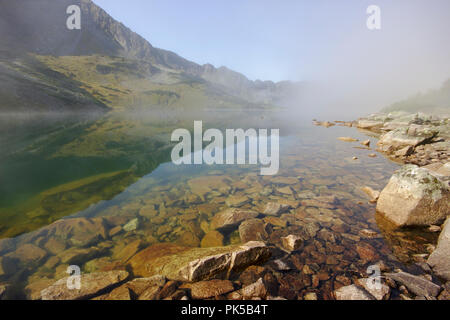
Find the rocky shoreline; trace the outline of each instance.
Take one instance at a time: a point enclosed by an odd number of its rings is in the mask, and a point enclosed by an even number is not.
[[[448,214],[448,176],[445,172],[448,158],[438,157],[427,159],[434,167],[407,165],[392,177],[387,190],[377,191],[375,182],[361,190],[360,180],[345,176],[332,179],[334,167],[351,168],[356,162],[350,158],[340,163],[332,162],[329,169],[321,167],[314,170],[295,166],[303,159],[291,157],[293,171],[280,171],[278,176],[267,179],[251,173],[242,178],[212,172],[205,176],[187,178],[185,182],[163,186],[149,186],[146,193],[103,210],[100,216],[81,216],[60,220],[37,231],[18,238],[0,240],[0,299],[35,299],[54,300],[69,299],[98,300],[163,300],[220,299],[239,300],[258,299],[277,300],[358,299],[371,300],[450,299],[449,264],[448,260],[450,223],[441,224]],[[428,218],[420,221],[427,234],[416,237],[422,242],[408,264],[395,256],[384,242],[396,243],[400,233],[418,223],[417,216]],[[78,264],[82,269],[80,289],[68,289],[67,268]],[[396,226],[388,214],[396,209],[399,190],[406,190],[402,218]],[[373,214],[376,205],[384,211],[381,217],[400,230],[390,234],[377,231],[382,228]],[[368,141],[358,141],[350,137],[341,137],[342,143],[353,143],[370,157],[376,156]],[[439,141],[442,134],[438,133],[415,148],[445,141]],[[358,127],[358,122],[326,122],[325,127],[336,125]],[[380,287],[373,288],[373,271],[381,271]],[[349,193],[356,193],[369,196],[369,202],[358,201]],[[380,176],[375,170],[370,177],[384,182],[388,175]],[[417,247],[413,240],[405,239],[406,248]],[[316,154],[310,167],[315,168],[319,160]],[[372,131],[364,131],[371,135],[379,134],[378,127]]]
[[[401,291],[400,298],[404,300],[417,299],[435,299],[450,300],[450,153],[450,118],[426,115],[422,113],[410,114],[402,111],[388,114],[375,114],[351,122],[341,121],[329,122],[312,121],[315,125],[329,128],[335,125],[353,127],[378,138],[377,151],[394,161],[404,165],[394,173],[387,185],[381,192],[368,188],[364,190],[376,205],[377,213],[392,224],[393,228],[427,227],[430,232],[440,232],[437,246],[428,252],[424,252],[417,263],[420,268],[419,275],[409,274],[399,269],[394,273],[384,271],[383,276],[388,287],[384,286],[381,291],[397,288]],[[336,299],[366,300],[376,297],[364,284],[359,283],[341,288],[335,292]],[[348,137],[339,139],[343,141],[354,142],[358,140]]]

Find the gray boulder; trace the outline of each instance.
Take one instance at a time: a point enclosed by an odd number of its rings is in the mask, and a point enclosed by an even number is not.
[[[387,185],[382,191],[377,202],[377,211],[397,226],[424,226],[438,224],[442,223],[450,213],[450,193],[448,184],[442,181],[428,170],[414,165],[405,165],[394,173]]]

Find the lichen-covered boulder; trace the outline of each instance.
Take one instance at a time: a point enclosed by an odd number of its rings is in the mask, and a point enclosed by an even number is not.
[[[377,211],[397,226],[424,226],[442,223],[450,213],[450,193],[448,183],[440,180],[428,170],[414,165],[405,165],[394,173],[387,185],[382,191],[377,202]]]

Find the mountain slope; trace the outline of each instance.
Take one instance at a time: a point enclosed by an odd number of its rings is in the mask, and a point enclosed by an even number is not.
[[[284,95],[297,91],[299,87],[287,82],[274,83],[270,81],[251,81],[241,74],[228,69],[224,67],[216,68],[208,64],[202,66],[187,60],[172,52],[153,47],[149,42],[110,16],[102,9],[90,0],[0,0],[0,47],[17,52],[30,52],[41,55],[68,56],[102,55],[123,57],[129,59],[135,59],[144,60],[159,68],[185,73],[191,76],[201,78],[216,86],[228,94],[257,103],[278,104]],[[68,30],[66,26],[66,8],[73,4],[81,6],[81,30]]]
[[[415,112],[421,112],[437,114],[450,114],[450,78],[439,89],[435,90],[422,94],[418,94],[414,96],[399,102],[397,102],[387,107],[382,110],[384,112],[400,111]]]

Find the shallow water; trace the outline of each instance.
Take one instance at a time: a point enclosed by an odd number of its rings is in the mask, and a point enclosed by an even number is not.
[[[0,208],[0,221],[6,221],[17,212],[18,219],[0,229],[6,235],[18,225],[33,231],[0,242],[0,282],[6,282],[16,287],[18,297],[32,294],[64,276],[69,263],[79,265],[83,272],[110,270],[125,265],[127,260],[141,248],[160,242],[174,242],[183,246],[197,247],[209,245],[203,238],[210,230],[210,222],[215,214],[232,205],[261,212],[267,202],[285,202],[292,208],[278,217],[259,216],[271,227],[262,240],[279,246],[281,237],[307,229],[311,235],[299,252],[293,254],[285,261],[289,270],[276,270],[281,291],[286,298],[295,299],[306,292],[316,292],[320,298],[330,299],[332,290],[352,279],[365,276],[367,267],[381,260],[390,265],[407,268],[415,255],[426,252],[426,245],[435,241],[434,236],[417,230],[399,232],[390,230],[376,216],[374,207],[360,189],[366,185],[381,191],[398,165],[389,161],[379,154],[376,158],[367,157],[373,150],[361,149],[358,142],[350,143],[337,140],[339,136],[350,136],[364,141],[368,137],[352,128],[337,127],[323,128],[307,124],[280,129],[280,170],[276,176],[259,176],[260,165],[175,165],[168,161],[169,148],[161,147],[153,153],[149,145],[137,152],[118,153],[113,155],[90,153],[76,157],[58,156],[59,150],[67,150],[67,142],[53,147],[55,156],[51,157],[39,156],[48,174],[52,168],[61,176],[65,166],[54,166],[55,162],[77,164],[71,175],[38,184],[37,188],[14,195],[29,204],[25,207],[18,203]],[[237,228],[223,233],[223,245],[241,243]],[[65,227],[49,223],[62,219],[81,219]],[[128,123],[128,132],[145,131],[147,127]],[[94,176],[93,180],[71,184],[75,180],[84,179]],[[136,163],[144,163],[142,171],[135,170]],[[8,162],[3,162],[2,171],[6,172]],[[133,139],[136,150],[142,145]],[[135,249],[130,250],[130,244],[136,244]],[[231,204],[238,197],[240,203]],[[377,140],[371,139],[374,146]]]

